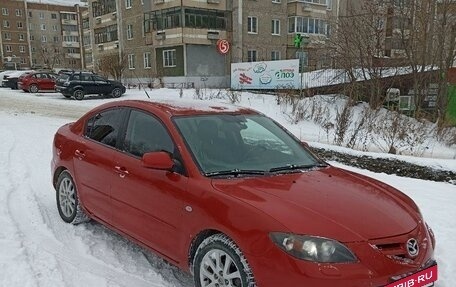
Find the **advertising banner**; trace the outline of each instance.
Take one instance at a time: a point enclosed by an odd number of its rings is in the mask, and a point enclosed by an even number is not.
[[[300,85],[299,74],[299,59],[294,59],[290,60],[271,61],[255,62],[233,63],[231,65],[231,88],[236,90],[247,89],[299,89]]]

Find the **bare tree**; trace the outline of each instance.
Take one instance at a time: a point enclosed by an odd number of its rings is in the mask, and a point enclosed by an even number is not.
[[[120,80],[122,77],[123,71],[127,68],[128,62],[127,57],[124,55],[119,55],[119,53],[115,52],[116,53],[112,53],[106,54],[101,56],[98,65],[98,69],[103,73],[107,75],[111,76],[116,80]]]
[[[42,63],[43,63],[45,68],[54,69],[56,65],[59,65],[63,62],[64,58],[64,54],[61,47],[59,47],[58,43],[48,43],[46,44],[42,44],[39,51],[39,56],[38,60]]]

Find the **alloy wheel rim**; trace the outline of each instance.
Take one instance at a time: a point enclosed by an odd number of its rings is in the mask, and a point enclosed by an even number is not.
[[[113,93],[114,97],[118,97],[120,94],[120,90],[118,89],[114,89]]]
[[[65,217],[71,217],[73,214],[75,210],[76,203],[74,186],[70,179],[66,178],[62,180],[62,181],[59,188],[59,202],[60,208]]]
[[[31,88],[30,87],[32,93],[36,93],[38,90],[37,86],[36,85],[32,85]]]
[[[231,256],[222,250],[218,249],[213,249],[205,254],[202,260],[200,268],[200,280],[201,286],[206,287],[243,287],[241,276],[240,272],[238,267]]]
[[[82,98],[83,93],[81,92],[83,91],[76,91],[75,94],[75,98],[78,99]]]

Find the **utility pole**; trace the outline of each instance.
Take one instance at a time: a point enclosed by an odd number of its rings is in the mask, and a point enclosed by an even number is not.
[[[304,60],[304,46],[308,44],[308,38],[310,38],[306,35],[302,36],[301,34],[297,33],[294,38],[293,41],[294,47],[300,49],[300,55],[299,60],[300,65],[299,69],[300,75],[300,98],[304,97],[303,96],[303,80]]]

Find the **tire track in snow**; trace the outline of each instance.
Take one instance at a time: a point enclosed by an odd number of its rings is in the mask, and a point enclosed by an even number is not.
[[[96,286],[149,286],[154,287],[174,286],[163,279],[161,275],[154,272],[148,272],[147,280],[142,277],[143,273],[133,274],[126,272],[125,265],[120,264],[116,267],[95,257],[89,252],[83,252],[91,249],[75,236],[75,227],[57,221],[58,215],[52,212],[48,200],[38,196],[39,192],[35,187],[35,182],[39,187],[42,178],[49,179],[38,173],[31,150],[26,162],[21,161],[24,157],[21,153],[30,148],[28,143],[25,147],[13,141],[14,137],[2,131],[2,135],[11,140],[3,141],[3,145],[8,145],[1,151],[7,151],[6,155],[1,157],[5,160],[1,169],[5,175],[3,178],[8,179],[8,186],[6,203],[7,211],[24,247],[24,255],[27,260],[29,269],[26,273],[34,277],[34,283],[24,284],[20,286],[80,286],[80,273],[92,276],[92,281],[96,281]],[[90,236],[90,230],[80,230]],[[38,177],[38,182],[33,180],[33,176]],[[154,271],[149,265],[148,271]],[[104,232],[111,237],[114,235]],[[143,262],[147,261],[142,258]]]
[[[1,177],[4,178],[5,191],[6,195],[5,201],[6,205],[5,216],[10,219],[10,223],[14,226],[9,226],[9,229],[14,229],[14,232],[18,240],[19,244],[20,255],[24,255],[25,259],[26,267],[20,267],[28,269],[27,275],[30,274],[36,274],[30,259],[31,259],[29,251],[24,241],[24,235],[19,228],[12,214],[12,206],[11,199],[14,192],[17,188],[17,184],[12,180],[13,176],[11,173],[12,154],[14,147],[16,144],[16,139],[13,133],[9,130],[2,130],[2,135],[3,139],[2,144],[2,150],[7,150],[6,155],[6,161],[1,163],[0,175],[1,173],[6,175]],[[31,278],[22,278],[22,280],[27,281],[26,285],[40,286],[36,276],[32,276],[33,283],[29,281]],[[18,254],[14,254],[14,259],[17,259]],[[9,274],[6,276],[16,276],[16,274]],[[19,276],[26,277],[22,272]],[[20,280],[19,278],[15,280]]]

